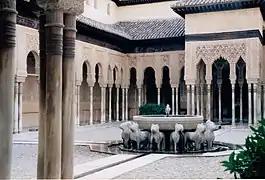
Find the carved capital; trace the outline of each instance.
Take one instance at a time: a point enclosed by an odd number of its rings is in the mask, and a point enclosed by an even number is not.
[[[65,13],[79,15],[83,13],[84,9],[84,0],[49,0],[36,0],[38,5],[42,8],[47,11],[48,10],[59,10],[57,9],[64,11]]]

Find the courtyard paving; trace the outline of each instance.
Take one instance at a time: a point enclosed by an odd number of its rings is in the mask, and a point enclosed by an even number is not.
[[[158,178],[162,179],[171,178],[233,178],[233,176],[223,171],[224,170],[220,163],[220,161],[228,158],[228,156],[208,157],[189,157],[171,156],[173,155],[165,156],[164,155],[156,160],[151,161],[141,167],[136,166],[132,168],[132,163],[123,163],[123,168],[114,167],[113,169],[109,168],[109,172],[110,174],[115,171],[112,176],[107,176],[106,179],[151,179]],[[36,178],[37,156],[37,150],[38,132],[24,132],[20,134],[15,134],[13,138],[14,145],[13,146],[12,169],[12,178],[18,179],[21,178]],[[121,140],[120,134],[121,130],[117,127],[121,124],[116,122],[100,125],[84,126],[76,128],[75,137],[75,142],[78,143],[95,142],[100,143],[100,142]],[[215,132],[216,136],[216,141],[238,144],[244,144],[245,137],[250,133],[249,129],[240,126],[235,128],[225,127]],[[101,153],[91,152],[87,146],[75,146],[75,165],[80,165],[95,160],[111,156]],[[91,179],[88,177],[101,177],[91,174],[83,178],[86,179]],[[141,157],[137,161],[141,161]]]

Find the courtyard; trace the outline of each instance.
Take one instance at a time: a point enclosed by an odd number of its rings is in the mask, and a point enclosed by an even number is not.
[[[135,157],[138,155],[123,153],[104,153],[104,150],[99,149],[91,152],[90,147],[97,144],[102,144],[113,141],[121,141],[119,126],[120,122],[99,125],[81,126],[76,128],[75,133],[75,149],[74,153],[75,177],[83,179],[155,179],[168,179],[172,178],[176,179],[189,178],[233,178],[233,175],[223,171],[224,169],[219,162],[226,160],[231,152],[207,153],[200,155],[183,155],[151,154],[140,157]],[[13,143],[12,166],[12,172],[11,176],[13,179],[30,178],[36,178],[37,168],[37,155],[38,131],[34,132],[24,132],[14,135]],[[229,126],[223,126],[222,129],[215,132],[216,137],[216,141],[241,145],[244,144],[245,137],[249,134],[250,130],[244,126],[231,127]]]

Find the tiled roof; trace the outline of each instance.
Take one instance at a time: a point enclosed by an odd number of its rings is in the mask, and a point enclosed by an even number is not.
[[[77,20],[87,25],[109,33],[111,33],[125,38],[131,40],[140,40],[155,39],[168,38],[184,36],[185,27],[184,23],[184,19],[177,18],[171,19],[162,19],[142,20],[134,21],[120,22],[113,24],[107,24],[101,23],[81,15],[82,16],[79,16]]]
[[[216,4],[220,4],[231,3],[236,2],[251,1],[249,0],[179,0],[176,4],[175,2],[175,6],[181,6],[179,7],[188,6],[192,6],[205,5]]]
[[[151,3],[164,2],[171,1],[175,1],[173,0],[111,0],[116,3],[117,6],[121,6],[132,5],[142,4]]]

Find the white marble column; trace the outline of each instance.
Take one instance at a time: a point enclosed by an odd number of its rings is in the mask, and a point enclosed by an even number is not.
[[[118,123],[119,119],[119,90],[120,90],[118,86],[116,89],[117,94],[116,92],[116,96],[117,100],[116,105],[116,120]]]
[[[207,106],[208,104],[207,111],[207,116],[208,120],[211,120],[211,84],[207,84]]]
[[[125,88],[122,88],[122,104],[121,102],[122,108],[122,119],[124,122],[125,118]]]
[[[204,115],[204,84],[200,84],[201,96],[201,107],[200,111],[202,111],[200,113],[203,117]]]
[[[235,83],[233,82],[231,82],[232,92],[232,126],[235,126]]]
[[[196,110],[196,115],[201,115],[200,112],[200,90],[199,83],[196,87],[196,107],[197,105],[196,109],[197,111]]]
[[[141,105],[141,92],[142,94],[141,90],[142,92],[141,88],[138,88],[138,109]]]
[[[175,87],[172,87],[172,115],[175,115]]]
[[[105,87],[101,87],[101,123],[105,123]]]
[[[218,83],[218,114],[219,124],[223,123],[222,122],[222,109],[221,100],[222,100],[221,97],[222,99],[221,92],[222,83],[220,83],[222,82]]]
[[[161,88],[159,86],[157,89],[157,100],[158,104],[160,104],[161,94],[160,96],[161,90]]]
[[[242,98],[243,92],[243,84],[239,84],[240,88],[240,122],[242,125],[243,121],[243,96]]]
[[[253,84],[253,124],[256,125],[257,123],[257,84]]]
[[[179,87],[176,87],[176,94],[175,99],[176,109],[175,114],[178,115],[179,113]]]
[[[191,88],[190,90],[190,85],[186,85],[187,87],[187,115],[188,115],[192,114],[190,112],[190,94]]]
[[[263,98],[263,119],[265,119],[265,84],[263,84],[263,94],[262,92]]]
[[[125,120],[128,120],[129,119],[128,114],[128,109],[129,111],[128,106],[128,89],[130,88],[125,88]]]
[[[93,123],[93,86],[90,86],[89,88],[90,102],[90,125],[94,124]]]
[[[109,85],[109,122],[113,121],[112,120],[112,116],[111,118],[112,112],[112,87],[113,86]]]
[[[248,83],[248,125],[251,126],[252,124],[252,84],[250,83]]]
[[[18,133],[22,132],[23,126],[23,119],[22,121],[23,114],[22,105],[23,89],[23,82],[16,82],[15,85],[15,93],[14,106],[15,104],[14,111],[14,123],[13,127],[14,127],[13,133]]]
[[[192,100],[191,104],[192,110],[192,115],[195,115],[195,85],[191,85],[191,94]]]
[[[76,110],[75,108],[76,112],[76,125],[79,126],[80,124],[80,89],[81,85],[76,85]]]
[[[257,86],[257,125],[259,120],[260,121],[262,117],[261,116],[261,87],[259,83]]]

